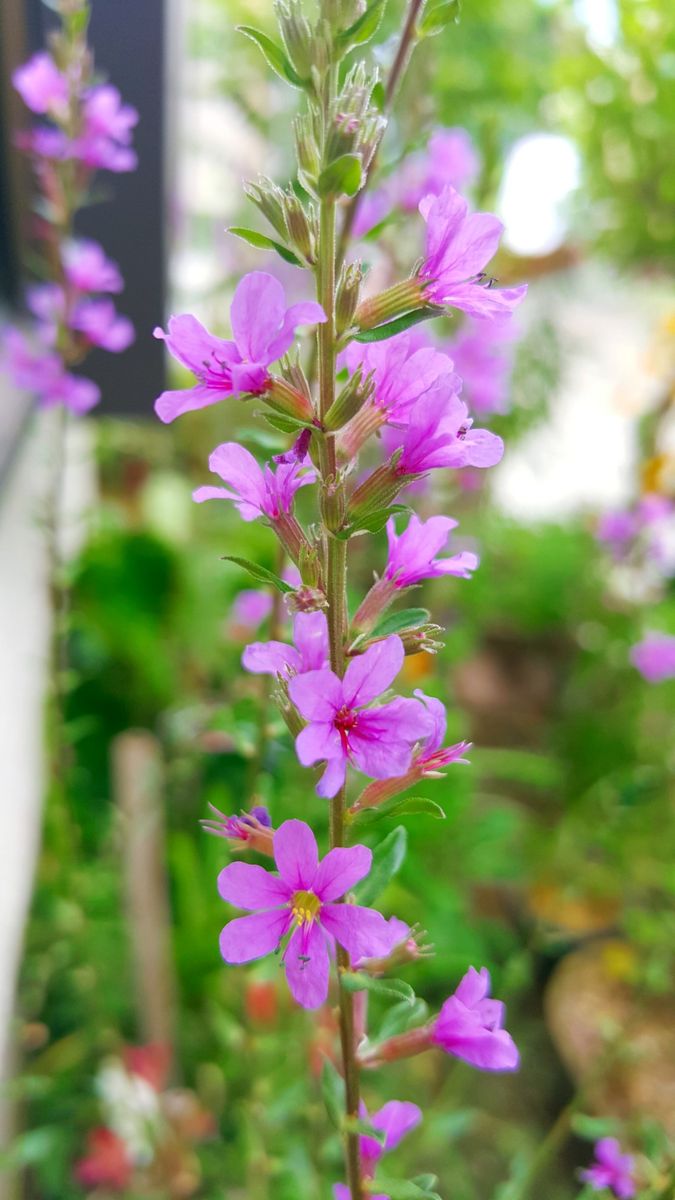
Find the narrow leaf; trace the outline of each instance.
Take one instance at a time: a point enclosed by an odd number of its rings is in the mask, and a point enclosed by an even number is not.
[[[305,265],[296,254],[286,246],[257,231],[242,227],[229,227],[227,232],[243,240],[256,248],[267,250],[273,250],[284,260],[290,264],[301,267]]]
[[[247,559],[236,556],[227,555],[222,557],[224,561],[230,561],[243,568],[255,579],[259,582],[274,586],[278,590],[282,593],[288,593],[293,591],[294,589],[282,579],[266,568]]]
[[[246,25],[237,26],[237,31],[243,34],[257,45],[263,54],[268,64],[279,77],[299,89],[304,89],[307,85],[307,81],[303,80],[297,73],[282,49],[261,31]]]
[[[373,1040],[377,1044],[424,1022],[428,1014],[428,1005],[420,998],[416,998],[412,1004],[406,1000],[393,1005],[385,1015],[380,1028]]]
[[[364,331],[354,336],[354,340],[360,343],[370,343],[386,340],[412,327],[417,324],[434,318],[440,315],[440,309],[435,306],[429,306],[411,312],[373,329]]]
[[[372,976],[365,972],[345,971],[340,974],[341,985],[346,990],[352,992],[368,991],[379,995],[395,996],[399,999],[405,1001],[410,1007],[416,999],[415,993],[411,986],[402,980]]]
[[[378,1129],[365,1120],[356,1117],[346,1116],[343,1120],[342,1127],[345,1132],[356,1133],[374,1139],[379,1145],[384,1146],[386,1142],[386,1131]]]
[[[303,428],[307,427],[307,423],[292,417],[276,413],[271,413],[265,410],[261,410],[254,415],[261,415],[272,427],[281,432],[294,434]]]
[[[340,1129],[344,1120],[345,1100],[345,1088],[344,1081],[330,1060],[325,1058],[321,1074],[321,1091],[329,1118],[335,1127]]]
[[[424,1189],[434,1188],[438,1182],[438,1176],[430,1173],[431,1174],[424,1174],[414,1177],[411,1182]]]
[[[374,0],[367,7],[363,14],[346,30],[338,35],[337,41],[341,48],[345,49],[364,44],[372,38],[377,31],[381,22],[386,5],[386,0]]]
[[[385,637],[400,631],[418,627],[427,623],[430,619],[430,612],[422,607],[405,609],[385,616],[370,633],[370,638],[376,638]]]
[[[345,195],[352,196],[361,188],[362,178],[362,165],[361,160],[357,155],[345,154],[328,165],[320,174],[317,187],[319,196],[324,197]]]
[[[422,38],[438,35],[452,21],[456,22],[459,18],[460,6],[458,0],[445,0],[427,10],[420,21],[418,28],[418,36]]]
[[[409,1180],[391,1179],[378,1174],[374,1184],[379,1192],[386,1194],[392,1200],[439,1200],[438,1194]]]
[[[369,875],[356,889],[357,900],[361,905],[370,906],[375,902],[394,876],[399,870],[405,858],[407,847],[407,830],[402,826],[398,826],[374,849],[372,866]]]

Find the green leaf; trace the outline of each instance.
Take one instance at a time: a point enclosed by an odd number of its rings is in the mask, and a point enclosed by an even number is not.
[[[282,579],[266,568],[247,559],[236,556],[227,555],[222,556],[223,560],[232,562],[246,570],[251,576],[259,582],[273,586],[282,593],[288,593],[293,591],[294,589]]]
[[[455,22],[459,20],[460,8],[459,0],[442,0],[444,1],[427,10],[420,21],[418,28],[418,36],[422,38],[438,35],[451,21]]]
[[[377,1044],[424,1022],[428,1014],[428,1007],[423,999],[416,997],[412,1005],[407,999],[393,1005],[385,1015],[380,1028],[373,1040]]]
[[[292,265],[301,267],[305,265],[295,253],[286,246],[257,231],[242,227],[229,227],[226,231],[257,248],[267,250],[274,250],[284,260]]]
[[[411,986],[402,980],[372,976],[365,972],[345,971],[340,974],[341,987],[350,992],[368,991],[376,994],[392,996],[402,999],[410,1007],[416,999],[415,993]]]
[[[277,75],[285,81],[300,89],[305,89],[309,81],[302,79],[297,73],[282,49],[261,31],[246,25],[239,25],[237,30],[255,43],[263,54],[268,64]]]
[[[299,430],[305,428],[307,423],[292,417],[276,413],[271,413],[265,410],[261,410],[257,415],[261,416],[274,428],[281,432],[294,434]]]
[[[438,1182],[438,1176],[430,1173],[428,1174],[424,1174],[414,1177],[411,1182],[424,1189],[434,1188]]]
[[[352,154],[345,154],[335,160],[322,170],[318,181],[317,190],[320,197],[347,195],[352,196],[360,189],[362,181],[362,164],[359,156]]]
[[[581,1113],[576,1113],[572,1116],[570,1124],[574,1133],[593,1141],[616,1134],[618,1128],[616,1119],[609,1117],[594,1117]]]
[[[421,1187],[413,1181],[392,1179],[377,1174],[374,1185],[392,1200],[440,1200],[437,1194],[427,1188]]]
[[[342,536],[348,538],[359,533],[376,533],[383,529],[390,517],[402,512],[410,512],[409,505],[394,505],[386,508],[374,509],[358,519],[355,523],[347,527]]]
[[[425,624],[430,620],[430,612],[423,607],[405,609],[386,616],[377,624],[370,634],[370,638],[382,638],[406,629],[415,628]]]
[[[345,1132],[355,1133],[375,1139],[382,1147],[386,1142],[386,1132],[375,1127],[367,1121],[353,1116],[347,1116],[343,1118],[342,1127]]]
[[[323,1063],[321,1075],[321,1090],[328,1115],[332,1123],[339,1130],[343,1126],[345,1107],[345,1087],[343,1079],[331,1061],[327,1057]]]
[[[374,0],[367,7],[364,13],[347,29],[337,36],[337,41],[339,46],[344,49],[364,44],[374,36],[378,29],[382,19],[386,5],[386,0]]]
[[[372,104],[379,112],[384,112],[386,105],[386,93],[384,85],[381,81],[377,81],[372,90],[370,98]]]
[[[441,310],[436,306],[429,306],[422,309],[418,309],[405,315],[373,329],[364,331],[355,335],[354,340],[360,343],[371,343],[389,339],[419,323],[432,319],[440,315]]]
[[[372,864],[369,876],[356,888],[357,902],[368,907],[374,903],[400,868],[405,858],[407,847],[407,830],[402,826],[398,826],[387,835],[374,850]]]

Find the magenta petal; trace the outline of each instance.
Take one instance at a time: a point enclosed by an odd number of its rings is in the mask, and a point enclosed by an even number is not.
[[[333,1192],[334,1200],[351,1200],[351,1194],[350,1190],[345,1184],[338,1183],[333,1186]]]
[[[220,937],[220,952],[225,961],[232,964],[245,963],[273,952],[277,949],[291,918],[290,913],[286,908],[267,912],[259,912],[232,920],[222,929]]]
[[[268,347],[277,333],[284,317],[285,307],[284,290],[280,282],[268,273],[255,271],[244,276],[236,288],[231,305],[231,324],[237,346],[243,357],[254,363],[268,363],[273,360],[268,356]]]
[[[456,989],[454,995],[460,1001],[468,1008],[473,1008],[489,994],[491,984],[489,970],[485,966],[478,971],[471,965]]]
[[[267,349],[268,361],[272,362],[287,352],[294,340],[296,328],[301,325],[312,325],[325,322],[327,318],[321,305],[315,302],[302,302],[290,307],[285,314],[281,328],[269,344]]]
[[[240,908],[253,910],[270,908],[285,904],[289,897],[289,888],[281,881],[260,866],[241,862],[234,862],[223,868],[218,877],[218,890],[222,899]]]
[[[374,644],[364,653],[350,662],[345,673],[343,684],[344,702],[350,707],[359,707],[368,703],[388,688],[402,667],[404,658],[404,648],[400,638],[395,634]]]
[[[315,789],[318,796],[325,799],[332,799],[345,783],[347,762],[347,758],[343,755],[329,760],[325,770]]]
[[[222,393],[204,385],[196,385],[195,387],[182,390],[165,391],[157,399],[154,406],[157,416],[165,423],[169,423],[185,412],[198,410],[211,405],[222,399]]]
[[[284,960],[288,985],[292,995],[298,1004],[307,1009],[316,1009],[326,1002],[328,991],[330,962],[326,940],[318,923],[313,923],[307,933],[302,927],[295,930],[285,951]]]
[[[309,766],[321,761],[344,757],[339,733],[332,724],[324,722],[313,722],[305,727],[296,738],[296,751],[301,765]]]
[[[309,825],[297,819],[285,821],[275,833],[273,843],[274,857],[281,877],[290,890],[311,890],[318,865],[318,851],[315,837]]]
[[[296,669],[305,672],[322,669],[329,665],[329,644],[327,619],[323,611],[309,613],[299,613],[294,617],[293,631],[293,639],[301,657],[302,666]]]
[[[384,1147],[379,1146],[372,1138],[367,1140],[378,1147],[380,1154],[395,1149],[402,1139],[421,1122],[423,1113],[415,1103],[397,1101],[393,1100],[388,1102],[376,1113],[372,1117],[370,1122],[373,1127],[385,1133],[386,1139]]]
[[[336,711],[341,707],[343,700],[342,683],[331,669],[309,671],[291,680],[289,684],[289,696],[303,717],[308,720],[320,722],[332,722]]]
[[[271,641],[266,643],[260,642],[252,643],[245,648],[242,655],[242,665],[244,669],[252,673],[259,674],[284,675],[289,667],[298,672],[302,667],[301,657],[295,648],[284,643],[276,641]]]
[[[372,865],[372,852],[365,846],[359,844],[348,848],[335,848],[328,853],[320,863],[314,881],[313,888],[317,896],[325,903],[341,897],[367,875]]]
[[[328,903],[324,905],[321,911],[321,920],[324,927],[348,952],[354,961],[364,958],[377,957],[387,954],[391,944],[391,936],[388,923],[382,915],[375,910],[357,905]]]

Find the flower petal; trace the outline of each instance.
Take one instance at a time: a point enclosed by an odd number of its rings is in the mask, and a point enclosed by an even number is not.
[[[242,278],[235,291],[230,312],[232,329],[237,346],[243,357],[254,363],[268,363],[272,361],[267,352],[269,345],[277,334],[285,313],[285,296],[283,287],[279,281],[268,273],[256,271],[249,273]]]
[[[297,819],[285,821],[276,831],[273,842],[273,851],[277,867],[284,883],[292,890],[311,890],[318,865],[318,851],[315,837],[309,825]]]
[[[287,981],[292,995],[298,1004],[307,1009],[316,1009],[324,1004],[328,995],[329,973],[330,964],[327,943],[318,923],[313,923],[306,934],[303,928],[297,928],[292,935],[284,956]]]
[[[486,967],[481,967],[479,972],[471,965],[456,989],[454,995],[460,1001],[468,1008],[473,1008],[489,994],[491,983],[489,971]]]
[[[322,611],[308,613],[299,613],[295,616],[293,626],[293,638],[301,659],[301,666],[296,669],[305,673],[312,670],[319,670],[328,666],[330,657],[327,618]]]
[[[290,698],[304,718],[311,721],[331,722],[343,702],[343,694],[342,683],[332,670],[326,669],[308,671],[290,681],[289,686]]]
[[[347,760],[345,756],[337,757],[328,760],[326,768],[316,787],[316,794],[322,798],[332,799],[345,783],[346,775]]]
[[[232,920],[222,929],[220,937],[220,952],[225,961],[232,964],[245,963],[264,956],[276,950],[288,926],[291,915],[286,908],[268,912],[259,912]]]
[[[365,846],[358,844],[347,848],[333,848],[320,863],[314,881],[313,890],[323,903],[339,899],[369,873],[372,863],[372,851]]]
[[[348,952],[353,961],[365,958],[382,956],[388,954],[391,944],[391,935],[388,923],[380,913],[373,909],[357,905],[328,903],[321,908],[321,922],[324,927]]]
[[[267,348],[267,361],[272,362],[285,353],[293,343],[296,328],[301,325],[313,325],[319,323],[324,323],[327,319],[323,308],[317,302],[301,302],[292,306],[286,311],[281,328],[277,334],[270,342]]]
[[[359,707],[368,703],[388,688],[402,667],[404,659],[404,650],[402,640],[395,634],[374,644],[361,655],[350,662],[345,673],[343,684],[344,703],[351,708]]]
[[[198,410],[219,402],[223,397],[223,392],[203,385],[198,385],[189,389],[164,391],[157,399],[154,406],[155,412],[162,422],[169,423],[185,412]]]
[[[260,642],[253,643],[245,647],[242,656],[242,665],[246,671],[256,674],[269,674],[274,676],[286,673],[288,668],[298,671],[302,667],[301,656],[295,648],[279,641],[271,641],[266,643]]]
[[[240,908],[253,910],[266,909],[285,904],[289,897],[289,889],[282,881],[260,866],[241,862],[234,862],[223,868],[218,877],[218,890],[222,899]]]
[[[393,1150],[407,1134],[422,1121],[422,1111],[416,1104],[409,1102],[402,1102],[393,1100],[388,1102],[376,1113],[372,1116],[370,1123],[373,1127],[385,1133],[386,1137],[384,1147],[378,1146],[380,1154]],[[379,1144],[372,1139],[368,1139],[374,1146]]]
[[[301,765],[310,766],[320,761],[344,757],[339,733],[332,723],[322,722],[312,722],[305,727],[296,738],[296,751]]]

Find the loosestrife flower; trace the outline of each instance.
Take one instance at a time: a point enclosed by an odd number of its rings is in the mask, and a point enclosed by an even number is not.
[[[253,674],[266,674],[287,676],[292,673],[299,674],[328,667],[330,657],[328,627],[325,613],[319,612],[297,613],[293,621],[293,646],[277,641],[253,643],[245,648],[242,657],[242,666]]]
[[[270,384],[268,366],[290,350],[298,326],[324,323],[326,317],[322,307],[314,302],[305,302],[286,307],[284,288],[274,277],[264,272],[253,272],[245,275],[236,288],[230,310],[233,340],[226,340],[210,334],[193,315],[187,314],[170,317],[167,334],[158,327],[154,332],[156,337],[164,339],[171,354],[197,377],[198,383],[190,389],[164,392],[155,402],[155,411],[162,421],[170,422],[183,413],[209,406],[224,398],[242,393],[263,394]]]
[[[430,733],[431,723],[423,705],[417,700],[398,697],[375,708],[365,708],[390,686],[403,665],[404,649],[400,637],[393,635],[367,648],[366,652],[349,663],[343,679],[339,679],[331,669],[312,671],[289,680],[289,696],[301,714],[309,723],[296,738],[296,750],[301,764],[306,767],[324,760],[328,763],[316,789],[318,795],[327,798],[334,797],[345,782],[347,765],[349,761],[365,774],[375,778],[387,778],[403,774],[411,763],[413,744]]]
[[[580,1178],[595,1190],[600,1191],[608,1188],[620,1200],[629,1200],[636,1195],[637,1188],[634,1179],[634,1160],[631,1155],[623,1154],[618,1139],[611,1137],[599,1139],[594,1148],[595,1160],[590,1167],[580,1172]]]
[[[470,213],[468,204],[453,187],[447,185],[438,196],[428,195],[419,204],[420,211],[427,225],[425,260],[419,272],[420,279],[428,281],[425,296],[434,303],[458,308],[475,317],[492,317],[512,311],[523,299],[527,290],[526,285],[513,288],[499,289],[486,285],[484,270],[497,251],[504,224],[496,217],[486,213]]]
[[[416,514],[412,514],[407,527],[401,534],[397,534],[394,517],[387,521],[388,557],[383,577],[392,582],[398,590],[414,586],[425,580],[449,575],[461,578],[468,579],[479,564],[478,556],[471,552],[463,551],[444,559],[434,557],[446,543],[451,530],[457,528],[458,522],[448,517],[434,516],[423,522]]]
[[[76,239],[65,243],[62,250],[62,260],[66,279],[72,288],[81,293],[117,293],[123,290],[124,283],[117,264],[108,258],[100,244],[92,240],[84,239]]]
[[[519,1067],[519,1053],[510,1035],[503,1027],[505,1008],[503,1002],[489,998],[490,978],[488,970],[483,966],[478,973],[472,966],[459,984],[454,994],[445,1001],[434,1023],[431,1036],[434,1043],[446,1052],[482,1070],[497,1071],[513,1071]]]
[[[68,81],[56,65],[50,54],[43,52],[38,52],[24,64],[15,70],[12,76],[13,85],[28,108],[36,114],[54,116],[60,115],[65,112],[69,97]]]
[[[315,482],[315,473],[298,462],[277,465],[275,471],[268,462],[262,470],[253,455],[237,443],[222,443],[209,457],[209,467],[212,472],[220,475],[229,488],[202,486],[193,492],[193,499],[199,503],[212,499],[227,499],[233,501],[243,519],[248,522],[264,515],[274,521],[284,514],[291,513],[295,494],[299,488]]]
[[[443,387],[435,386],[411,410],[409,424],[402,433],[400,444],[402,451],[396,469],[399,475],[422,473],[434,468],[459,468],[470,466],[485,468],[495,465],[502,459],[504,449],[502,439],[488,430],[474,428],[467,407],[457,395],[447,395]]]
[[[389,953],[391,936],[387,921],[376,910],[346,903],[335,903],[369,873],[372,860],[372,852],[363,845],[333,849],[319,862],[316,840],[309,826],[298,819],[283,822],[274,835],[273,852],[279,875],[272,875],[261,867],[237,862],[226,866],[217,878],[220,897],[238,907],[251,910],[251,915],[233,919],[222,930],[220,941],[221,953],[226,962],[236,964],[248,962],[276,951],[287,934],[291,936],[282,956],[288,984],[293,997],[302,1007],[313,1009],[325,1003],[328,992],[330,956],[337,941],[354,960]]]
[[[46,409],[62,404],[78,415],[84,414],[96,405],[100,398],[100,390],[93,381],[66,371],[60,358],[56,353],[32,345],[21,332],[10,327],[4,334],[2,363],[17,387],[36,393],[40,407]]]
[[[459,127],[437,129],[430,138],[427,146],[424,150],[408,156],[393,181],[393,188],[400,204],[406,211],[414,211],[425,196],[430,194],[437,195],[448,185],[460,189],[470,184],[476,176],[480,167],[480,161],[472,140],[467,131]]]
[[[74,332],[80,334],[88,346],[96,346],[112,352],[122,352],[133,342],[135,335],[133,325],[127,317],[118,314],[112,301],[107,298],[81,300],[70,307],[63,288],[56,284],[47,283],[30,287],[27,292],[27,303],[30,310],[40,323],[39,333],[47,344],[56,344],[59,326],[64,324]]]
[[[633,665],[649,683],[658,683],[675,677],[675,637],[659,633],[653,632],[646,635],[644,639],[631,648],[630,658]]]
[[[137,157],[131,146],[134,128],[138,121],[138,112],[133,106],[123,103],[118,89],[110,84],[103,84],[89,89],[83,99],[83,130],[81,136],[73,142],[69,152],[71,156],[80,160],[91,169],[106,169],[116,174],[134,170],[137,165]]]
[[[272,855],[274,832],[269,811],[265,806],[257,805],[248,812],[228,817],[209,802],[209,806],[215,818],[201,820],[200,823],[205,832],[245,846],[264,854]]]
[[[361,1135],[360,1142],[362,1180],[373,1180],[378,1163],[383,1156],[396,1148],[402,1139],[422,1121],[422,1111],[416,1104],[408,1102],[390,1101],[370,1117],[363,1102],[360,1107],[360,1117],[374,1128],[385,1135],[384,1145],[369,1135]],[[345,1184],[335,1184],[334,1189],[334,1200],[350,1200],[350,1190]],[[372,1194],[372,1200],[390,1200],[385,1193]]]
[[[465,392],[472,410],[480,414],[498,413],[503,414],[508,411],[508,392],[514,357],[514,345],[519,335],[513,320],[509,315],[503,318],[477,320],[469,319],[454,342],[449,347],[456,367],[463,380]]]

